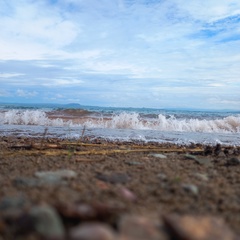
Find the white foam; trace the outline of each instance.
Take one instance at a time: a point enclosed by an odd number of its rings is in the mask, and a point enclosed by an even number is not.
[[[31,125],[50,126],[67,126],[72,124],[72,121],[64,122],[63,119],[59,119],[61,118],[53,119],[49,119],[44,111],[38,110],[8,110],[10,111],[2,112],[0,114],[0,124],[17,125]]]
[[[180,132],[198,132],[221,133],[240,133],[240,115],[230,116],[220,119],[209,120],[193,118],[189,119],[179,119],[173,116],[168,117],[160,113],[158,117],[149,119],[143,118],[137,113],[122,112],[122,113],[113,115],[112,117],[91,118],[91,117],[85,119],[81,118],[67,121],[61,118],[52,119],[48,118],[47,114],[42,110],[7,110],[9,111],[0,112],[0,124],[15,125],[29,125],[52,126],[84,126],[88,128],[97,128],[120,129],[154,130],[169,132],[171,131]]]
[[[201,119],[178,119],[173,116],[167,117],[163,114],[159,114],[157,119],[142,119],[138,113],[122,113],[113,116],[111,120],[106,120],[102,119],[95,122],[96,121],[89,120],[85,123],[86,127],[97,127],[101,128],[122,129],[129,129],[152,130],[168,131],[189,132],[205,132],[228,133],[236,133],[240,132],[240,116],[232,116],[226,117],[222,119],[209,120]]]

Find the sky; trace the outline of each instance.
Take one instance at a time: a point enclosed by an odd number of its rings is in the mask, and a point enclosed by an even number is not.
[[[85,0],[0,0],[0,103],[76,103],[95,106],[169,108],[222,109],[240,110],[240,0],[234,0]]]

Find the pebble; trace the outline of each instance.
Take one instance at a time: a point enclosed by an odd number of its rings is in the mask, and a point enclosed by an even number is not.
[[[206,146],[204,150],[204,154],[207,155],[212,155],[213,151],[213,148],[210,146]]]
[[[114,184],[118,184],[119,183],[123,184],[128,182],[129,180],[130,182],[130,176],[125,173],[118,173],[106,174],[98,173],[96,176],[97,179],[107,182]]]
[[[131,202],[135,202],[137,200],[137,196],[131,191],[125,187],[120,187],[118,190],[119,195],[125,199]]]
[[[231,166],[235,166],[240,165],[240,159],[236,157],[234,157],[227,160],[227,165]]]
[[[206,174],[196,173],[194,175],[198,180],[206,182],[210,180],[209,179],[207,175]]]
[[[13,184],[18,187],[37,187],[49,185],[66,185],[67,183],[66,181],[61,179],[57,177],[58,178],[48,178],[40,179],[24,177],[18,177],[13,180]]]
[[[158,158],[165,159],[168,157],[162,154],[153,154],[155,153],[148,155],[151,156]]]
[[[4,197],[0,202],[0,211],[2,216],[9,219],[14,219],[21,215],[24,208],[29,204],[29,200],[23,195],[16,195],[18,196]]]
[[[38,180],[34,178],[21,177],[17,177],[13,180],[13,184],[18,187],[23,187],[27,186],[30,187],[34,187],[39,185],[38,182]]]
[[[196,162],[201,165],[210,166],[212,165],[211,160],[208,158],[199,158],[193,155],[187,154],[184,156],[188,159],[194,160]]]
[[[0,211],[4,211],[10,209],[17,209],[21,208],[25,206],[27,201],[26,197],[25,197],[22,195],[18,196],[10,197],[4,197],[0,202]]]
[[[183,240],[233,240],[238,239],[233,233],[227,226],[224,221],[220,218],[209,216],[196,216],[186,215],[184,216],[170,215],[163,218],[165,225],[168,231],[174,239]]]
[[[217,156],[223,158],[227,157],[226,156],[224,152],[220,152]]]
[[[160,237],[160,232],[157,227],[155,223],[149,219],[145,217],[139,216],[131,216],[126,215],[121,218],[119,225],[120,236],[120,240],[153,240],[166,239],[161,236]]]
[[[56,239],[60,240],[65,238],[65,230],[62,221],[60,217],[54,208],[51,207],[46,205],[47,206],[41,206],[32,208],[30,212],[30,216],[33,217],[34,221],[34,227],[37,232],[45,239]]]
[[[114,240],[117,238],[116,237],[112,229],[107,225],[100,223],[85,223],[71,229],[69,234],[71,240]]]
[[[217,144],[214,150],[214,154],[218,156],[222,151],[222,148],[220,144]]]
[[[133,166],[136,165],[134,166],[141,165],[143,164],[141,162],[131,161],[126,161],[125,164],[132,166]]]
[[[235,150],[232,149],[228,150],[228,154],[231,155],[235,154],[234,153],[234,151]]]
[[[186,190],[188,192],[192,193],[194,195],[198,195],[198,193],[199,191],[197,186],[192,184],[183,184],[182,186],[184,190]]]
[[[64,204],[60,204],[56,207],[61,216],[65,219],[71,219],[81,221],[108,221],[114,219],[119,214],[124,211],[125,211],[125,206],[121,204],[115,205],[117,204],[113,204],[96,202],[94,203],[84,203]]]
[[[77,173],[71,170],[67,170],[63,169],[65,170],[51,171],[49,171],[35,172],[35,176],[42,179],[49,180],[60,180],[69,179],[73,179],[77,177]]]
[[[185,158],[193,160],[197,160],[197,157],[193,155],[189,154],[187,154],[186,153]]]
[[[160,174],[157,174],[157,177],[162,180],[165,181],[163,180],[167,180],[167,178],[166,174],[162,173],[158,173]]]

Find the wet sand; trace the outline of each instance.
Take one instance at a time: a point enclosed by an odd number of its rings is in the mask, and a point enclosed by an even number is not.
[[[139,142],[108,142],[101,139],[91,141],[83,138],[77,141],[41,138],[37,139],[6,137],[0,137],[0,239],[118,239],[122,240],[161,239],[170,239],[170,235],[177,239],[238,239],[240,232],[240,147],[225,147],[218,145],[213,147],[200,145],[184,146],[150,143],[146,144]],[[84,231],[89,233],[88,238],[81,235]],[[93,236],[95,230],[98,234],[98,238]],[[103,231],[105,236],[100,238]]]

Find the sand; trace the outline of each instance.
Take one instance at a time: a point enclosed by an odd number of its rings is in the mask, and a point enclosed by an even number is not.
[[[240,147],[208,146],[195,145],[187,146],[179,146],[166,144],[121,142],[109,142],[101,139],[90,141],[84,138],[79,141],[41,138],[43,139],[4,137],[0,137],[0,239],[74,239],[73,229],[80,225],[91,222],[104,223],[114,232],[114,239],[136,239],[124,235],[132,235],[121,228],[121,221],[127,216],[143,217],[148,222],[155,225],[159,231],[155,237],[149,235],[148,239],[169,239],[170,234],[176,234],[175,239],[183,239],[182,235],[172,230],[180,227],[173,221],[188,216],[198,220],[198,217],[220,219],[227,228],[224,232],[230,231],[233,236],[240,236]],[[42,207],[52,208],[61,222],[62,229],[57,237],[42,232],[36,226],[36,210]],[[195,223],[196,230],[193,234],[189,232],[189,239],[194,239],[198,227],[201,228],[200,220]],[[212,231],[218,232],[220,228]],[[173,216],[174,220],[169,220]],[[185,228],[181,224],[180,228]]]

